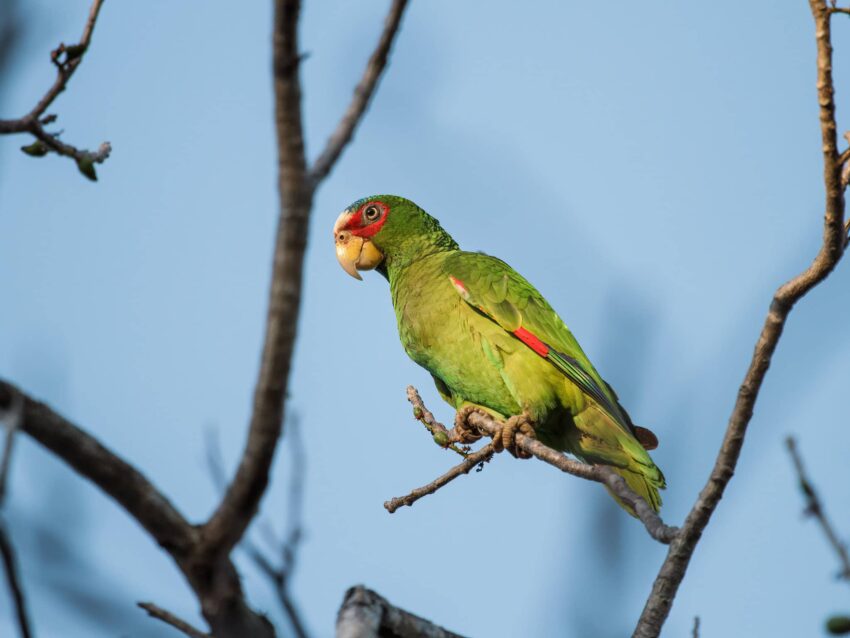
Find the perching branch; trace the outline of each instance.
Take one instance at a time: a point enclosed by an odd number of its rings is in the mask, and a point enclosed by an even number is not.
[[[698,542],[733,475],[760,389],[788,316],[795,303],[829,275],[840,259],[845,248],[844,203],[841,170],[837,149],[829,7],[824,0],[808,0],[814,20],[817,49],[817,87],[824,169],[825,199],[825,214],[822,246],[811,264],[805,271],[780,287],[775,293],[748,370],[739,391],[717,459],[707,482],[673,542],[658,574],[634,633],[634,638],[654,638],[659,635]]]
[[[805,514],[813,516],[819,523],[829,543],[837,555],[840,565],[838,577],[850,583],[850,558],[846,544],[840,540],[827,516],[824,508],[814,487],[807,476],[794,438],[789,436],[786,440],[786,445],[792,460],[797,476],[799,485],[806,502]]]
[[[280,214],[275,248],[265,337],[246,446],[235,476],[219,506],[202,530],[204,550],[211,555],[226,555],[242,536],[257,510],[268,481],[268,475],[282,429],[284,407],[301,299],[303,263],[314,192],[320,181],[329,173],[363,115],[387,60],[387,56],[407,1],[395,0],[377,50],[370,60],[354,99],[329,144],[328,152],[321,157],[313,171],[307,172],[301,111],[300,55],[298,46],[297,27],[300,10],[300,0],[276,0],[274,23],[274,84],[278,149]]]
[[[592,465],[576,461],[532,438],[518,432],[516,439],[517,447],[566,473],[603,484],[634,510],[652,538],[666,544],[671,542],[676,536],[678,532],[677,528],[665,525],[656,512],[638,495],[630,489],[623,478],[604,465]],[[385,506],[391,513],[401,505],[410,504],[422,496],[432,493],[464,472],[458,468],[466,467],[469,458],[458,466],[429,485],[414,491],[411,495],[390,501]],[[433,428],[445,430],[445,426],[436,422],[431,412],[427,410],[417,390],[412,386],[408,386],[407,395],[416,412],[424,420],[429,421]],[[499,424],[492,418],[473,411],[468,418],[468,423],[490,437],[497,435],[500,430]]]
[[[310,171],[310,180],[316,185],[327,176],[343,151],[352,138],[355,130],[368,106],[377,85],[388,63],[388,56],[395,38],[399,30],[401,19],[409,0],[393,0],[377,45],[368,62],[361,79],[355,88],[351,102],[336,129],[328,140],[325,148],[316,160]]]
[[[422,618],[394,606],[375,592],[361,585],[350,588],[346,593],[338,614],[336,625],[336,638],[373,638],[386,637],[409,638],[464,638],[459,635],[442,628]]]
[[[200,631],[187,622],[181,619],[170,612],[150,602],[138,602],[138,607],[145,610],[151,617],[156,618],[173,627],[185,635],[191,638],[211,638],[210,634]]]
[[[51,151],[74,159],[81,173],[94,182],[97,178],[94,164],[104,162],[112,151],[109,142],[102,143],[96,152],[80,149],[59,140],[59,133],[50,133],[44,127],[57,119],[55,115],[44,115],[54,101],[65,89],[88,49],[103,0],[93,0],[80,41],[76,44],[70,45],[61,44],[51,52],[51,60],[57,70],[57,76],[52,85],[31,111],[21,118],[9,120],[0,120],[0,134],[31,133],[37,140],[21,149],[27,154],[36,157],[44,156]]]

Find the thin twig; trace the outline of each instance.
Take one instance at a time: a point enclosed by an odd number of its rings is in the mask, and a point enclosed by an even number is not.
[[[0,518],[0,552],[7,581],[14,604],[19,630],[21,638],[33,638],[32,626],[27,609],[26,600],[18,570],[16,556],[4,521]]]
[[[735,470],[759,392],[789,314],[795,304],[830,274],[842,256],[845,247],[844,202],[837,148],[830,26],[830,14],[824,0],[808,0],[814,20],[817,49],[817,86],[824,172],[825,204],[823,243],[817,255],[806,270],[780,287],[775,293],[746,375],[741,386],[715,463],[707,482],[686,519],[677,538],[673,541],[657,576],[633,635],[637,638],[654,638],[658,636],[668,615],[693,553]]]
[[[850,556],[846,545],[837,535],[832,524],[829,519],[814,487],[810,481],[806,472],[794,438],[790,436],[786,438],[786,445],[796,471],[800,488],[803,493],[806,503],[805,514],[813,516],[817,519],[829,543],[834,550],[839,560],[840,566],[838,577],[850,582]]]
[[[58,133],[49,133],[44,129],[44,125],[55,120],[55,116],[44,116],[45,112],[65,89],[88,49],[97,20],[104,0],[94,0],[90,8],[89,13],[80,41],[72,45],[61,44],[51,52],[51,59],[57,70],[57,75],[52,85],[29,113],[18,119],[0,120],[0,134],[31,133],[37,141],[21,149],[29,155],[40,157],[51,151],[74,159],[80,171],[89,179],[97,180],[94,164],[104,162],[112,151],[109,142],[102,143],[97,151],[89,151],[75,147],[60,141]]]
[[[328,175],[344,149],[351,140],[355,130],[368,106],[377,85],[387,65],[389,53],[399,30],[402,17],[409,0],[393,0],[384,24],[384,28],[374,51],[370,57],[361,79],[355,88],[352,99],[337,127],[328,140],[325,148],[316,160],[310,171],[311,182],[316,185]]]
[[[699,638],[700,634],[700,620],[699,616],[695,616],[694,619],[692,629],[692,638]]]
[[[150,602],[140,602],[136,604],[151,616],[173,627],[185,635],[191,638],[211,638],[211,634],[206,633],[199,630],[170,612]]]
[[[377,593],[359,585],[348,589],[338,613],[336,625],[336,638],[374,638],[380,636],[390,636],[408,638],[463,638],[458,635],[416,615],[394,606]]]
[[[411,505],[424,496],[432,494],[445,485],[462,475],[467,474],[474,468],[490,460],[495,453],[491,442],[472,453],[467,454],[464,460],[444,474],[426,485],[415,489],[405,496],[392,498],[384,503],[384,507],[389,513],[393,513],[401,507]]]
[[[629,488],[624,479],[608,467],[603,465],[591,465],[570,459],[562,453],[547,446],[535,439],[518,433],[516,437],[517,447],[566,473],[589,480],[605,484],[614,494],[633,509],[651,537],[667,545],[677,536],[678,529],[672,526],[665,525],[659,515],[642,498]],[[501,429],[494,419],[474,411],[468,418],[468,423],[490,437],[495,436]],[[414,386],[407,386],[407,396],[412,405],[422,413],[422,418],[432,420],[435,427],[446,429],[443,425],[435,421],[433,414],[428,411]],[[457,476],[451,476],[440,485],[435,485],[434,491]],[[454,470],[438,479],[434,483],[452,474]],[[456,470],[466,464],[462,463]],[[426,490],[429,486],[420,489]]]

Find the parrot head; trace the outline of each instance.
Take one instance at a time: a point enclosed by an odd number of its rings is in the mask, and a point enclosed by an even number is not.
[[[361,280],[359,272],[376,268],[385,273],[390,264],[402,265],[437,250],[448,250],[457,249],[457,244],[442,228],[436,220],[408,199],[391,195],[377,195],[358,200],[345,209],[336,220],[333,231],[337,258],[343,269],[354,278]]]

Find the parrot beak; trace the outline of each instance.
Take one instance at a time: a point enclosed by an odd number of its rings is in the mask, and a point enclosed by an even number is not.
[[[344,270],[350,275],[359,280],[363,280],[357,270],[371,270],[380,264],[384,256],[370,239],[355,235],[347,228],[347,224],[353,214],[345,210],[338,218],[334,226],[334,236],[337,259]]]

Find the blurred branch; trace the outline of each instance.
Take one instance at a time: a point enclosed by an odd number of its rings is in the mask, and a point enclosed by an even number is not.
[[[93,482],[127,511],[175,561],[199,599],[204,616],[216,636],[233,636],[272,637],[275,631],[265,618],[249,609],[245,602],[238,575],[231,561],[226,558],[211,563],[198,553],[198,532],[140,472],[103,446],[93,437],[81,430],[45,405],[25,395],[12,385],[0,379],[0,410],[9,409],[18,394],[23,400],[23,416],[20,429],[63,460],[81,475]]]
[[[148,613],[152,617],[156,618],[173,627],[185,635],[191,638],[211,638],[210,635],[197,629],[182,619],[150,602],[140,602],[136,604]]]
[[[321,180],[329,173],[363,115],[383,69],[404,8],[407,0],[395,0],[377,50],[372,56],[353,100],[334,136],[312,172],[307,170],[301,111],[300,56],[297,29],[301,6],[300,0],[275,0],[273,52],[275,111],[278,152],[278,183],[280,210],[274,254],[265,336],[248,435],[244,451],[235,475],[217,509],[202,529],[202,549],[208,556],[225,555],[238,543],[256,513],[268,482],[269,473],[282,428],[291,361],[297,330],[303,279],[303,267],[309,223],[315,189]]]
[[[21,393],[13,393],[10,405],[8,409],[0,410],[0,423],[2,423],[5,429],[5,438],[2,456],[0,459],[0,507],[4,506],[6,496],[8,489],[8,478],[10,471],[12,454],[16,435],[21,426],[23,415],[23,398]]]
[[[448,631],[422,618],[394,606],[378,594],[359,584],[349,589],[346,593],[338,614],[336,625],[336,638],[376,638],[387,636],[402,638],[463,638],[458,634]]]
[[[850,582],[850,557],[845,543],[840,540],[827,516],[817,493],[807,475],[794,438],[789,436],[786,440],[786,445],[796,471],[800,488],[803,493],[806,503],[805,514],[816,517],[828,541],[834,550],[839,560],[840,565],[839,578]]]
[[[27,609],[26,600],[17,564],[16,553],[4,520],[0,516],[0,555],[14,607],[20,634],[22,638],[29,638],[33,636],[32,626]],[[23,414],[23,398],[19,393],[15,393],[8,407],[0,406],[0,421],[6,429],[5,439],[0,468],[0,510],[5,505],[8,477],[10,471],[13,446],[16,434],[20,427]]]
[[[606,485],[619,498],[633,509],[652,538],[662,543],[670,543],[677,535],[677,528],[665,525],[660,517],[642,498],[629,488],[624,479],[604,465],[592,465],[570,459],[560,452],[551,448],[537,440],[518,432],[516,438],[517,448],[569,474]],[[408,399],[414,407],[415,413],[425,420],[435,429],[447,432],[446,428],[435,420],[432,413],[428,411],[414,386],[408,386],[407,391]],[[468,417],[468,423],[491,438],[500,432],[500,425],[492,418],[473,411]],[[465,467],[467,461],[463,461],[459,466],[431,484],[417,491],[423,491],[413,501],[425,494],[432,493],[437,489],[462,473],[459,468]],[[401,501],[412,498],[403,496]],[[432,491],[427,489],[434,485]]]
[[[692,638],[699,638],[700,634],[700,620],[699,616],[695,616],[694,619],[692,629]]]
[[[31,133],[37,141],[21,148],[26,154],[36,157],[41,157],[52,151],[60,155],[71,157],[75,160],[81,173],[93,181],[97,179],[94,164],[104,162],[112,151],[109,142],[102,143],[97,151],[87,151],[62,142],[59,138],[60,133],[50,133],[43,127],[55,121],[56,116],[44,114],[54,101],[66,88],[72,76],[81,63],[90,44],[92,35],[102,4],[104,0],[93,0],[80,42],[70,45],[60,44],[51,54],[51,60],[57,70],[57,75],[52,85],[30,112],[18,119],[0,120],[0,134]]]
[[[310,180],[315,185],[322,181],[330,172],[346,146],[351,140],[355,130],[368,106],[377,85],[388,63],[388,56],[395,38],[398,32],[403,14],[408,4],[408,0],[393,0],[377,45],[368,62],[361,79],[355,88],[352,99],[337,127],[329,139],[325,148],[316,160],[310,171]]]
[[[634,638],[653,638],[659,635],[698,542],[733,475],[760,389],[790,311],[797,302],[830,274],[842,256],[846,242],[842,177],[837,148],[829,7],[824,0],[808,0],[814,20],[817,49],[817,88],[824,171],[825,207],[823,242],[818,254],[806,270],[780,287],[775,293],[748,370],[741,386],[714,466],[706,484],[688,515],[679,534],[671,544],[668,554],[654,582],[652,590],[633,634]]]
[[[302,519],[302,512],[306,450],[304,448],[297,419],[292,418],[287,428],[287,433],[291,441],[292,467],[290,479],[289,510],[287,520],[289,528],[285,541],[281,542],[277,539],[271,527],[267,525],[262,528],[270,545],[279,548],[280,564],[278,565],[247,535],[242,539],[239,546],[248,556],[258,569],[272,584],[285,615],[297,638],[307,638],[309,634],[300,612],[292,597],[289,587],[297,563],[298,547],[303,536]],[[223,492],[226,487],[224,464],[218,439],[214,430],[210,430],[207,439],[207,461],[213,481],[217,488]],[[261,519],[260,524],[268,522]]]
[[[32,638],[33,634],[32,627],[27,610],[26,600],[18,571],[15,553],[4,521],[0,518],[0,553],[9,588],[13,601],[21,638]]]

